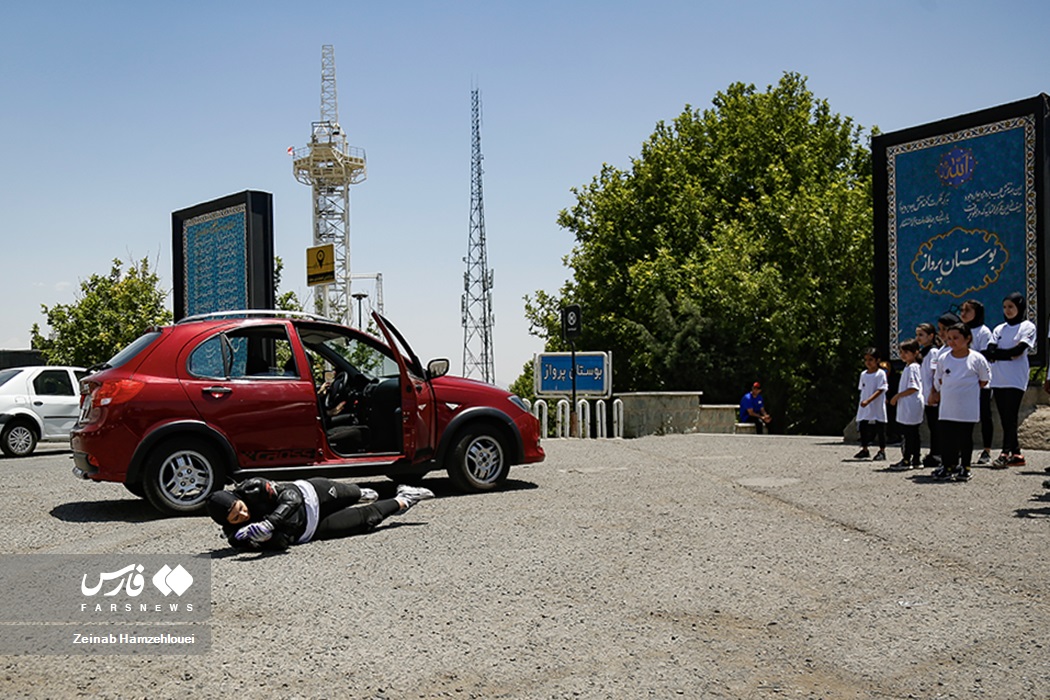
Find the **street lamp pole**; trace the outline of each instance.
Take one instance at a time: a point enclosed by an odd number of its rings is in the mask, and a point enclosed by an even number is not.
[[[367,298],[368,294],[364,292],[355,292],[351,296],[357,300],[358,312],[357,318],[358,320],[358,329],[364,330],[362,314],[362,303],[363,299]]]

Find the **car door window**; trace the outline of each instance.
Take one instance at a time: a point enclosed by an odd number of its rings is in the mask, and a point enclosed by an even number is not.
[[[34,379],[33,384],[34,391],[37,395],[44,396],[74,396],[75,394],[72,382],[68,372],[64,370],[46,370],[42,372]]]
[[[238,329],[209,338],[191,353],[187,369],[192,375],[200,377],[238,379],[297,379],[299,375],[291,345],[284,326],[256,326]]]
[[[187,367],[190,374],[197,377],[224,379],[228,376],[226,342],[224,337],[220,334],[205,341],[194,350],[190,356]]]
[[[354,375],[359,374],[369,380],[395,377],[399,376],[399,369],[389,350],[373,340],[362,337],[328,332],[322,333],[300,331],[300,336],[312,362],[311,370],[317,384],[329,380],[339,371],[350,370]]]

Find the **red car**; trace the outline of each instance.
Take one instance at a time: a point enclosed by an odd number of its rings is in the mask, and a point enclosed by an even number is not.
[[[395,327],[377,313],[372,317],[384,340],[313,315],[264,311],[242,311],[200,315],[146,333],[81,382],[81,414],[70,436],[76,475],[87,480],[119,482],[166,513],[198,511],[209,494],[231,481],[257,476],[286,480],[322,475],[331,477],[384,475],[403,481],[417,480],[430,471],[444,469],[457,487],[466,491],[489,491],[505,480],[511,465],[543,461],[538,422],[518,397],[486,383],[448,376],[449,360],[432,360],[425,369]]]

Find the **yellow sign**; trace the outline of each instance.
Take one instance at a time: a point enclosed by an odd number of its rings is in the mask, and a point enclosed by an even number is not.
[[[334,243],[307,248],[307,282],[309,286],[328,284],[335,282],[335,260]]]

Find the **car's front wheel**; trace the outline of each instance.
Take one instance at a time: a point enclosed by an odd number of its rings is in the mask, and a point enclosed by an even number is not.
[[[6,424],[0,434],[0,450],[9,457],[23,457],[32,454],[37,444],[37,434],[33,428],[22,419]]]
[[[446,469],[453,484],[461,490],[469,492],[489,491],[495,488],[506,479],[510,466],[505,445],[502,437],[496,429],[488,426],[480,426],[467,429],[457,437],[457,441],[447,459]]]
[[[165,441],[152,450],[148,458],[143,485],[146,498],[158,510],[171,514],[186,514],[201,510],[208,496],[222,486],[225,469],[224,461],[218,449],[207,441],[196,438],[173,438]]]

